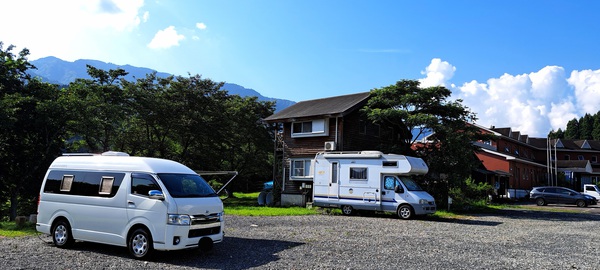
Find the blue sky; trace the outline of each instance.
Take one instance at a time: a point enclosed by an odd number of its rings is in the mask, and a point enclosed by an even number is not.
[[[0,41],[4,42],[4,49],[10,44],[31,50],[30,61],[47,56],[55,56],[64,60],[93,59],[123,65],[146,67],[178,75],[199,74],[205,78],[237,84],[256,90],[265,96],[299,101],[368,91],[404,79],[419,79],[423,86],[444,85],[453,91],[452,99],[463,99],[463,104],[479,115],[477,123],[483,126],[509,127],[534,137],[544,137],[552,129],[564,128],[569,120],[600,111],[600,24],[597,19],[600,1],[491,1],[437,1],[269,0],[224,1],[110,0],[60,0],[50,1],[16,0],[3,2],[4,13],[0,17]]]

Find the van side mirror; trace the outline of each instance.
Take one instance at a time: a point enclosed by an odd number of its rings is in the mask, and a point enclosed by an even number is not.
[[[404,189],[399,185],[396,185],[394,189],[395,193],[404,193]]]
[[[165,198],[163,193],[159,190],[150,190],[148,193],[149,198],[154,199],[160,200],[164,200]]]

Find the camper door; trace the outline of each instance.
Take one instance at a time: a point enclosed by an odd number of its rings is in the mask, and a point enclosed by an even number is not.
[[[331,173],[330,177],[329,186],[328,198],[331,200],[338,200],[339,198],[339,168],[340,170],[339,162],[335,161],[331,163]]]

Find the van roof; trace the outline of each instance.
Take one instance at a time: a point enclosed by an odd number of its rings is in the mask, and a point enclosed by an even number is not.
[[[129,156],[106,156],[98,155],[82,156],[76,155],[74,156],[63,156],[56,158],[50,166],[50,169],[90,170],[113,171],[138,172],[159,173],[175,173],[196,174],[194,171],[182,164],[171,160],[156,158]]]

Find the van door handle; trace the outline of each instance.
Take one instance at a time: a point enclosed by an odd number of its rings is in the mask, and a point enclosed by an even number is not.
[[[133,207],[135,207],[135,203],[133,201],[129,200],[127,202],[128,206]]]

